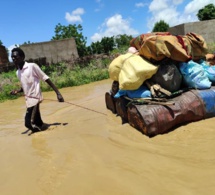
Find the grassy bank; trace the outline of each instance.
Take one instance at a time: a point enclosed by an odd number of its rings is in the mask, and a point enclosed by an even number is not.
[[[101,80],[109,78],[108,72],[108,68],[107,68],[110,62],[111,61],[106,59],[104,60],[96,61],[92,61],[83,67],[83,65],[73,65],[73,66],[63,63],[53,65],[49,66],[42,66],[41,69],[49,76],[52,81],[57,87],[58,89],[66,87],[77,86],[85,84],[92,82]],[[0,102],[3,102],[7,100],[10,100],[18,98],[19,96],[10,95],[10,91],[14,90],[15,89],[20,89],[20,83],[16,75],[16,70],[5,73],[1,73],[0,76]],[[48,91],[52,90],[49,86],[49,85],[44,82],[41,82],[41,87],[42,91]]]

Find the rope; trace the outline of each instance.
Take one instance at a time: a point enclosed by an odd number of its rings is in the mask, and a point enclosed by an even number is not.
[[[84,109],[98,113],[106,116],[108,114],[106,114],[102,112],[97,111],[93,109],[88,108],[77,104],[72,103],[72,102],[65,101],[61,103],[65,103],[79,107]],[[58,100],[48,99],[44,99],[42,100],[56,101]]]
[[[102,112],[97,111],[93,109],[88,108],[77,104],[72,103],[72,102],[65,101],[61,103],[65,103],[79,107],[84,109],[98,113],[106,116],[108,114],[106,114]],[[31,98],[38,99],[38,98],[30,96],[24,95],[23,96]],[[56,101],[58,100],[48,99],[44,98],[43,100]]]

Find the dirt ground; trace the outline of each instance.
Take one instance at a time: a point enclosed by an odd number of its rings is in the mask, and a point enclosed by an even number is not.
[[[25,103],[23,97],[16,100],[4,102],[0,104],[1,115],[0,120],[0,189],[1,195],[60,195],[64,194],[91,195],[138,195],[142,194],[153,195],[165,195],[169,194],[180,195],[210,195],[215,194],[215,118],[208,119],[182,126],[169,133],[149,138],[127,124],[122,125],[121,118],[106,109],[104,93],[110,90],[112,82],[110,79],[78,87],[65,88],[60,90],[65,98],[65,103],[56,102],[55,92],[43,92],[44,100],[41,105],[41,111],[44,122],[52,125],[46,131],[29,135],[24,126]]]

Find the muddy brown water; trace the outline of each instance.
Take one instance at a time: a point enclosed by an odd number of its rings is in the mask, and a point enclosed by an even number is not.
[[[121,119],[105,108],[104,94],[111,89],[112,81],[108,79],[78,87],[64,88],[61,91],[67,103],[57,103],[54,92],[43,92],[44,100],[41,106],[43,120],[47,123],[56,125],[50,126],[49,130],[31,135],[23,134],[26,130],[24,126],[25,103],[22,97],[16,100],[4,102],[0,104],[0,188],[1,195],[39,195],[84,194],[107,195],[138,195],[142,194],[153,195],[165,195],[169,194],[180,195],[198,195],[215,194],[215,117],[182,126],[169,133],[149,138],[127,124],[121,124]]]

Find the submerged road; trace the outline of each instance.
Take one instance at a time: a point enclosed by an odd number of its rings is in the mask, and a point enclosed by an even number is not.
[[[23,195],[27,194],[36,195],[57,195],[61,194],[96,195],[136,195],[140,194],[159,195],[173,194],[178,195],[209,195],[215,193],[215,122],[215,118],[199,121],[182,126],[169,133],[149,138],[127,124],[122,125],[120,117],[114,115],[111,111],[106,109],[105,100],[105,93],[111,89],[112,80],[101,81],[77,87],[72,87],[61,89],[66,102],[62,103],[55,101],[57,99],[54,92],[43,92],[44,100],[41,105],[41,111],[44,122],[51,124],[50,128],[44,132],[28,135],[24,126],[25,103],[23,97],[16,100],[4,102],[0,104],[1,115],[0,120],[0,190],[2,195]]]

